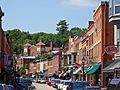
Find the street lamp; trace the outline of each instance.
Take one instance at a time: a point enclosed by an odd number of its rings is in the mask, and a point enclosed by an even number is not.
[[[85,74],[84,69],[85,61],[85,57],[83,55],[82,62],[83,68],[82,66],[83,70],[83,81],[85,81]]]

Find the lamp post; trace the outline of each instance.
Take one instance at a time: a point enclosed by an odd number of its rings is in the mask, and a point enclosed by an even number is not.
[[[85,58],[84,55],[82,59],[83,71],[83,81],[85,81],[85,75],[84,68],[85,62]]]

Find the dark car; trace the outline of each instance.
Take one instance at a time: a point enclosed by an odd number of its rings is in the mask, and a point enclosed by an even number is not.
[[[83,89],[86,90],[101,90],[101,87],[99,86],[87,86]]]
[[[14,86],[12,85],[7,85],[7,90],[15,90]]]
[[[67,89],[68,90],[85,90],[83,89],[87,86],[91,86],[89,84],[89,82],[85,81],[72,81]]]
[[[120,90],[120,79],[112,79],[108,85],[107,88],[107,90]]]
[[[19,87],[23,89],[28,90],[28,86],[31,86],[32,82],[31,79],[27,78],[19,78],[17,82],[18,82]]]

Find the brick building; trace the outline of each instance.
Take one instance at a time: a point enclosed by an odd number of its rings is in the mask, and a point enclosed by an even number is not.
[[[90,21],[89,24],[88,31],[83,38],[83,46],[82,51],[83,55],[87,56],[89,57],[88,62],[87,61],[88,66],[94,66],[98,65],[100,69],[101,70],[97,70],[102,72],[99,73],[96,71],[98,73],[97,75],[94,71],[94,73],[92,73],[91,74],[90,69],[87,74],[88,74],[88,75],[87,79],[90,80],[94,81],[96,85],[97,83],[98,85],[98,81],[99,83],[100,81],[103,87],[106,83],[107,85],[106,76],[103,71],[103,69],[107,66],[109,62],[112,62],[113,55],[109,55],[105,52],[105,48],[109,46],[114,46],[114,35],[113,26],[110,22],[109,24],[109,19],[107,18],[109,18],[108,14],[109,14],[108,10],[109,4],[108,6],[108,2],[104,1],[103,2],[102,1],[100,5],[95,11],[93,17],[93,21]]]
[[[48,60],[48,74],[52,74],[58,71],[59,71],[59,67],[62,67],[60,65],[62,64],[60,63],[61,57],[61,53],[57,52],[56,52],[53,57],[53,58]]]
[[[0,82],[3,83],[8,83],[8,81],[10,78],[11,76],[13,79],[14,75],[13,61],[12,56],[13,52],[9,41],[8,37],[5,33],[2,28],[2,16],[4,16],[4,14],[1,9],[0,7]]]
[[[61,60],[60,62],[61,57],[60,59],[61,55],[61,50],[60,48],[56,48],[52,47],[52,45],[49,47],[48,47],[43,43],[41,41],[35,45],[30,45],[32,44],[27,43],[22,47],[24,47],[24,51],[23,56],[22,55],[18,61],[17,59],[17,65],[19,68],[25,65],[25,64],[29,64],[30,65],[30,69],[29,72],[34,74],[48,70],[49,73],[53,73],[57,70],[58,70],[60,66],[60,64]],[[49,60],[47,59],[44,61],[36,60],[37,55],[38,56],[41,56],[42,54],[52,52],[56,52],[57,50],[58,54],[56,55],[58,55],[56,59],[56,56],[53,56],[53,58]],[[52,65],[54,66],[55,65],[56,65],[56,70],[53,70],[50,66]],[[49,64],[47,63],[52,62],[52,64]],[[54,62],[54,64],[54,65],[53,65],[53,64]]]

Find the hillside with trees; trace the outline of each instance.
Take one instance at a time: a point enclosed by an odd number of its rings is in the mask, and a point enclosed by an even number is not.
[[[58,24],[57,25],[56,29],[57,33],[56,34],[48,33],[40,32],[32,34],[28,33],[30,32],[25,32],[18,29],[11,30],[7,30],[6,33],[8,35],[11,42],[11,44],[15,53],[17,54],[21,54],[23,51],[23,45],[28,42],[31,44],[35,44],[39,42],[40,40],[48,46],[49,46],[51,41],[53,42],[53,46],[55,47],[59,47],[60,48],[64,47],[64,45],[68,43],[68,36],[71,35],[79,35],[80,37],[88,30],[84,28],[82,28],[82,29],[78,27],[74,27],[70,29],[69,28],[69,24],[65,21],[67,20],[60,20]]]

